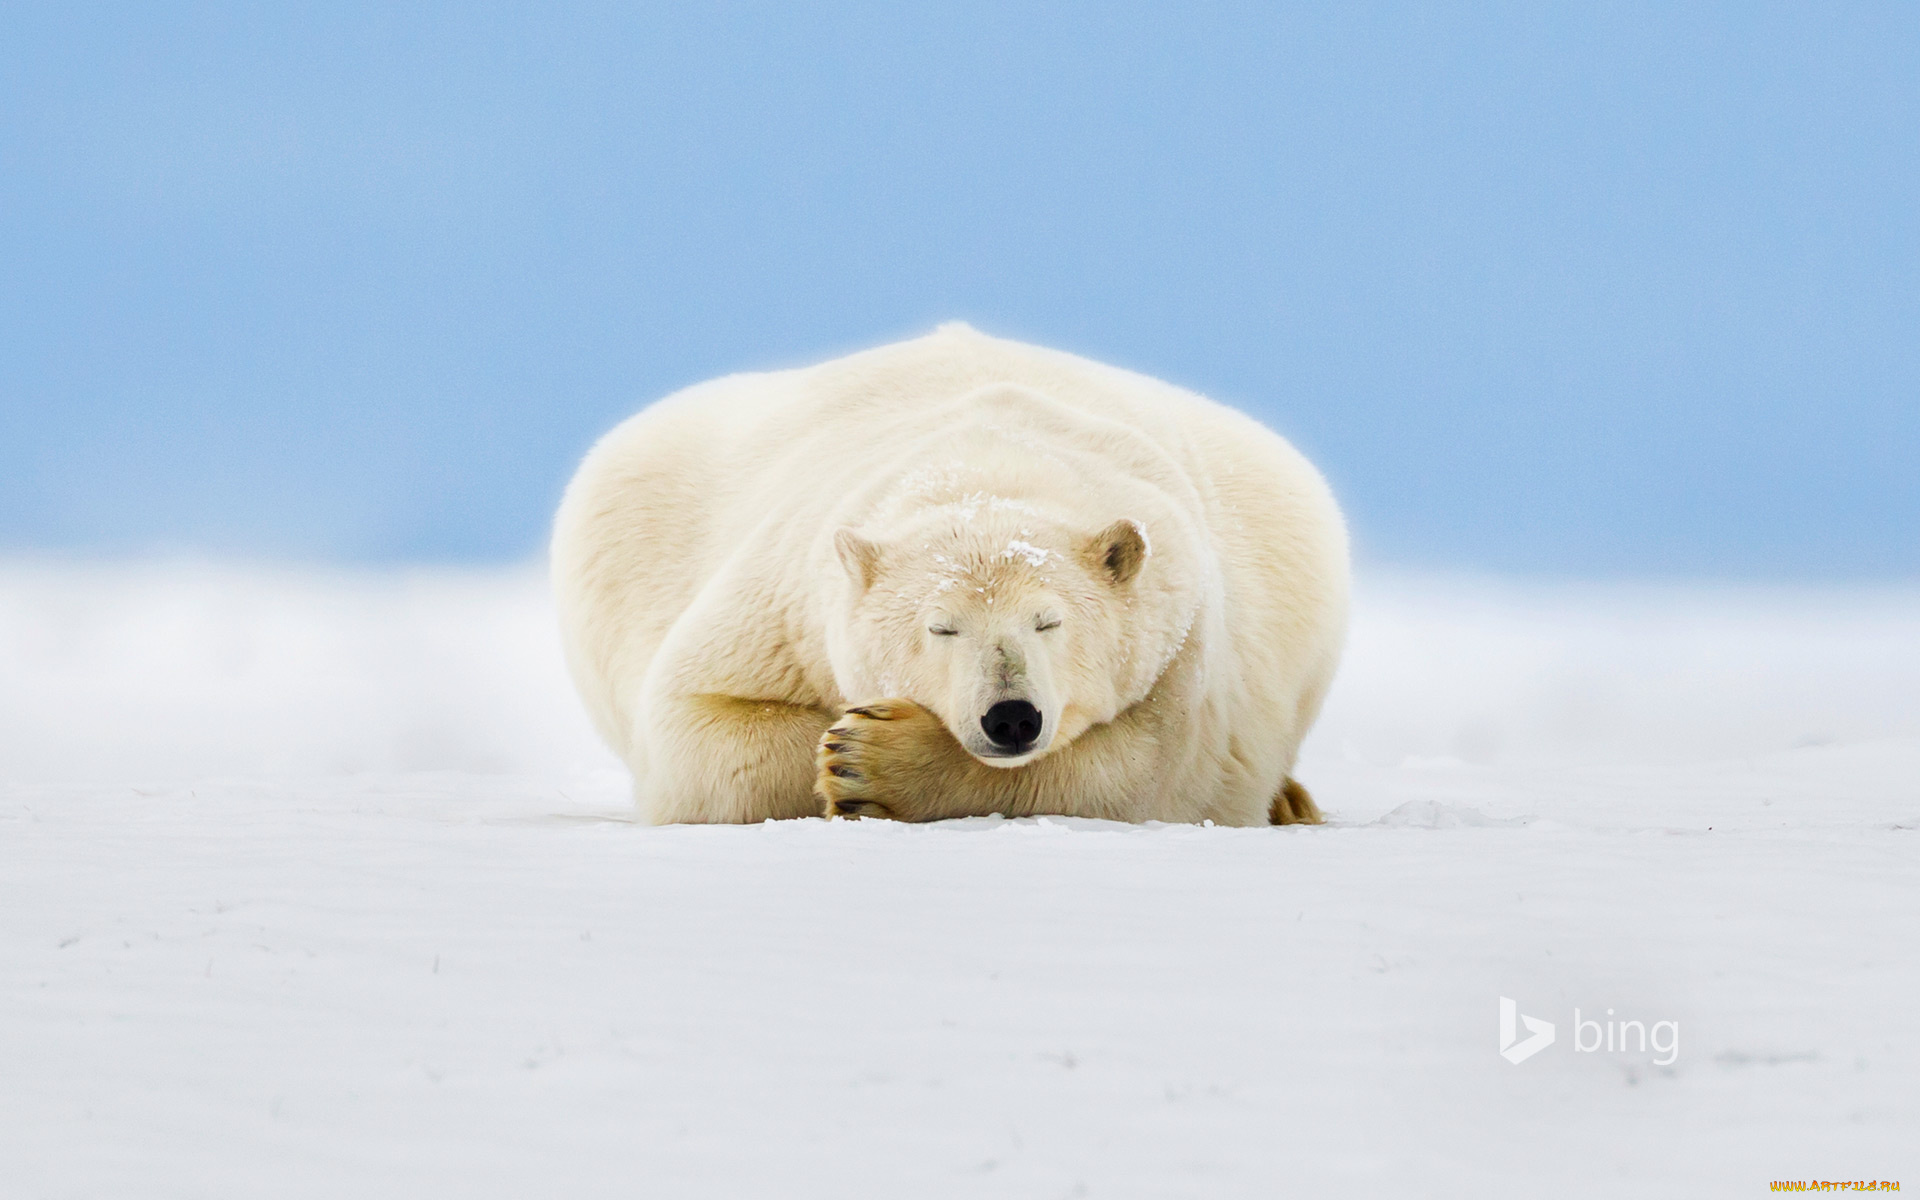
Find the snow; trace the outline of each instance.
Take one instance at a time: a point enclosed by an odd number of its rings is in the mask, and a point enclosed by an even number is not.
[[[1019,538],[1010,540],[997,557],[1007,561],[1023,560],[1029,567],[1036,568],[1043,567],[1053,555],[1051,551]]]
[[[1822,592],[1532,585],[1372,575],[1361,590],[1347,668],[1300,771],[1332,818],[1328,827],[1250,830],[1043,820],[645,828],[626,821],[622,775],[596,745],[564,681],[537,572],[332,573],[188,564],[82,566],[0,565],[0,1160],[9,1196],[1034,1196],[1753,1195],[1775,1179],[1916,1180],[1920,1122],[1920,595],[1899,589]],[[1574,1009],[1587,1021],[1678,1022],[1680,1055],[1575,1050]],[[1556,1043],[1516,1066],[1497,1053],[1498,998],[1557,1026]]]

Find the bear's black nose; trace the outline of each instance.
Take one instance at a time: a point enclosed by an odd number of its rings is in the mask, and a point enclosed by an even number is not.
[[[1000,701],[990,707],[980,723],[988,738],[995,746],[1018,753],[1024,752],[1039,735],[1042,724],[1042,714],[1030,703],[1023,700]]]

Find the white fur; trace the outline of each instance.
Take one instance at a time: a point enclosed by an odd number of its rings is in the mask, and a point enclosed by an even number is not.
[[[632,768],[639,812],[651,821],[739,821],[815,814],[813,745],[846,706],[895,696],[930,709],[970,754],[1029,775],[1024,810],[1142,820],[1263,824],[1332,678],[1343,636],[1349,574],[1344,526],[1324,480],[1287,442],[1245,416],[1164,382],[950,324],[927,336],[798,370],[727,377],[670,396],[614,429],[587,455],[559,510],[551,554],[568,664],[600,732]],[[978,721],[987,704],[1014,696],[1036,704],[1046,723],[1031,753],[996,761]],[[1105,568],[1103,535],[1131,541],[1139,573],[1120,583]]]

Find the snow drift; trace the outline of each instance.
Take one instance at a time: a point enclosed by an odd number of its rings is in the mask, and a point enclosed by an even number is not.
[[[183,564],[90,566],[20,563],[0,569],[0,1154],[13,1194],[294,1195],[1262,1196],[1336,1187],[1360,1194],[1756,1194],[1773,1179],[1915,1179],[1920,1047],[1910,1019],[1920,966],[1920,595],[1532,585],[1364,574],[1347,663],[1300,771],[1332,818],[1324,829],[1234,830],[1047,820],[646,829],[625,821],[624,777],[589,732],[560,668],[542,582],[535,571],[331,573]],[[1498,1053],[1500,997],[1557,1027],[1555,1042],[1516,1066]],[[1598,1024],[1675,1022],[1679,1056],[1586,1048]]]

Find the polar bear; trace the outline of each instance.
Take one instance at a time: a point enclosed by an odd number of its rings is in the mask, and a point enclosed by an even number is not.
[[[1323,478],[1289,443],[1246,416],[1158,380],[950,324],[929,335],[806,368],[723,378],[669,396],[617,427],[591,450],[563,497],[550,547],[554,588],[570,671],[601,734],[631,769],[638,812],[648,822],[746,822],[820,815],[923,820],[998,813],[1247,825],[1320,821],[1318,809],[1290,772],[1335,671],[1343,640],[1350,571],[1344,522]]]

